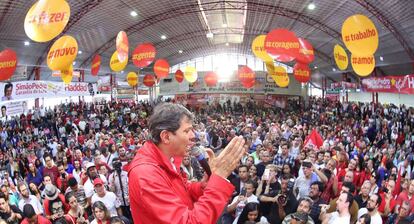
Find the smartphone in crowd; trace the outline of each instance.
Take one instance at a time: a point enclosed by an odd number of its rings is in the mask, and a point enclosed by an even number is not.
[[[262,176],[262,180],[268,181],[270,177],[270,169],[265,169],[265,170]]]
[[[245,188],[242,188],[241,193],[240,191],[240,195],[245,196],[246,196],[247,193]]]

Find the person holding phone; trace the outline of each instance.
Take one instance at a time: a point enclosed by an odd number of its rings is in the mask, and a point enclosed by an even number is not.
[[[230,212],[235,212],[235,217],[236,217],[233,223],[234,224],[236,224],[240,215],[247,203],[253,202],[258,203],[259,203],[258,198],[253,193],[255,190],[255,183],[250,180],[244,184],[244,188],[241,190],[240,195],[236,196],[231,203],[227,207],[227,211]]]

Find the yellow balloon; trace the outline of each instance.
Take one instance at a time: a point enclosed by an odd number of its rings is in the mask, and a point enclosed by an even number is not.
[[[346,52],[340,45],[336,44],[334,48],[334,57],[337,67],[341,70],[346,70],[348,66],[349,62],[348,61],[348,56]]]
[[[119,72],[123,70],[126,66],[128,64],[128,60],[123,61],[119,61],[118,56],[118,54],[116,50],[111,57],[110,62],[110,68],[115,72]]]
[[[132,87],[136,86],[138,83],[138,75],[134,72],[129,72],[127,75],[127,80],[128,84]]]
[[[375,58],[373,55],[367,56],[360,56],[352,54],[351,59],[351,64],[353,68],[355,73],[362,77],[365,77],[371,74],[373,71],[375,67],[376,61],[375,63]]]
[[[76,39],[71,36],[67,35],[65,35],[56,40],[49,51],[47,58],[47,64],[50,69],[55,71],[60,70],[62,70],[69,67],[73,62],[76,58],[78,51],[78,45]]]
[[[69,67],[60,71],[61,75],[61,77],[62,81],[66,84],[68,84],[72,81],[73,75],[73,65],[70,65]]]
[[[67,24],[69,20],[70,16],[70,7],[68,3],[64,0],[39,0],[32,6],[26,15],[24,23],[24,28],[26,33],[29,38],[35,41],[40,42],[46,42],[51,40],[57,36],[63,31]]]
[[[190,83],[192,83],[196,81],[198,77],[197,73],[196,68],[189,66],[185,68],[184,74],[184,78]]]
[[[344,23],[342,27],[342,39],[345,45],[349,50],[352,54],[365,55],[373,55],[376,51],[378,47],[379,43],[379,39],[378,32],[374,24],[368,17],[364,15],[357,14],[347,18]]]
[[[272,76],[273,74],[274,76],[274,67],[273,62],[267,62],[265,63],[268,74]]]
[[[252,45],[252,50],[255,56],[261,59],[265,62],[273,62],[273,60],[267,53],[264,47],[264,46],[266,35],[259,35],[253,40]]]
[[[285,68],[281,66],[275,66],[274,68],[274,72],[272,76],[272,77],[277,85],[282,88],[284,88],[288,86],[290,81],[289,77],[287,73],[286,68]]]

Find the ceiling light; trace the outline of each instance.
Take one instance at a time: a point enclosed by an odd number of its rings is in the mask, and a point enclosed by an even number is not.
[[[80,50],[79,49],[78,54],[82,54],[82,51]]]
[[[309,4],[308,7],[309,10],[313,10],[317,7],[316,6],[313,2]]]
[[[336,68],[331,69],[335,72],[336,72]]]
[[[313,67],[316,69],[319,67],[315,66]]]
[[[183,50],[179,50],[179,54],[182,54],[183,52]]]
[[[228,25],[225,23],[223,23],[222,26],[223,28],[227,28]]]
[[[135,17],[139,14],[135,11],[131,11],[130,14],[132,17]]]
[[[161,38],[162,39],[164,40],[168,38],[164,35],[162,35]]]
[[[76,65],[76,61],[75,62],[74,60],[73,65]]]
[[[24,44],[25,46],[29,46],[30,44],[30,42],[29,41],[25,41]]]
[[[384,60],[382,56],[379,57],[380,61],[383,61]]]
[[[229,46],[229,43],[224,44],[227,46]]]
[[[206,37],[207,35],[207,38],[213,38],[214,34],[212,32],[208,32],[210,33],[207,33]]]

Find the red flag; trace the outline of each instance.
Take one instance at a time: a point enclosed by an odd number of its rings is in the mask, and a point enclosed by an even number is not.
[[[323,144],[323,140],[321,136],[316,130],[317,129],[313,129],[310,135],[307,136],[304,143],[304,148],[309,147],[307,148],[311,148],[315,150],[319,150],[319,149]]]

